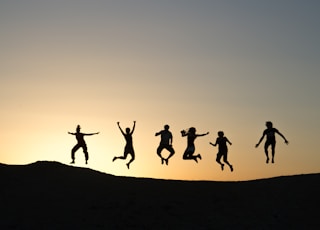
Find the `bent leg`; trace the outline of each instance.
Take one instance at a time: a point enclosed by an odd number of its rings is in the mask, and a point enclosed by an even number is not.
[[[130,165],[135,159],[135,154],[133,148],[131,154],[131,159],[127,164],[128,170]]]
[[[123,160],[127,158],[128,153],[125,148],[124,155],[122,156],[115,156],[113,159],[114,162],[116,159],[122,159]]]
[[[220,164],[223,164],[221,163],[221,159],[222,155],[221,152],[218,152],[216,158],[216,162]]]
[[[219,163],[221,166],[221,170],[225,169],[224,168],[224,164],[222,163],[221,162],[222,153],[220,152],[217,153],[216,162]]]
[[[186,160],[190,159],[190,151],[187,150],[189,149],[186,149],[183,155],[183,159]]]
[[[72,162],[70,163],[74,163],[75,159],[75,153],[81,146],[78,144],[77,144],[72,148],[71,153]]]
[[[228,152],[224,152],[223,155],[223,160],[226,164],[230,165],[230,164],[227,159],[228,154],[226,153]]]
[[[193,154],[195,150],[195,148],[191,146],[192,147],[187,147],[187,148],[184,153],[183,156],[183,158],[184,160],[188,160],[192,159],[193,161],[194,157]]]
[[[223,156],[223,161],[229,166],[231,171],[233,171],[233,166],[228,162],[227,158],[228,154],[227,151],[226,151]]]
[[[163,146],[161,145],[160,145],[159,146],[157,149],[157,154],[162,160],[163,158],[161,154],[162,150],[163,150]]]
[[[89,158],[88,151],[87,150],[87,146],[85,145],[83,146],[82,146],[85,157],[86,163],[86,165]]]
[[[165,148],[170,152],[170,154],[167,158],[167,160],[171,158],[175,153],[175,151],[172,146],[169,146]]]

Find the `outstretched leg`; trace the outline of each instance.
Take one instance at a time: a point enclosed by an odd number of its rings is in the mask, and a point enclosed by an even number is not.
[[[122,160],[126,159],[129,152],[127,148],[128,147],[125,147],[123,156],[115,156],[112,161],[114,162],[114,161],[118,159],[122,159]]]
[[[120,159],[125,160],[126,158],[126,156],[115,156],[113,159],[114,162],[116,159]]]

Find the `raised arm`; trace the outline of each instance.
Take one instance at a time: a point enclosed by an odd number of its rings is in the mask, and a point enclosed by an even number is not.
[[[133,123],[133,127],[132,130],[130,134],[134,134],[133,133],[135,129],[136,121],[133,121],[134,125]]]
[[[122,134],[125,135],[125,134],[120,126],[120,122],[117,122],[117,124]]]
[[[189,135],[187,134],[189,133],[184,130],[182,130],[181,133],[182,137]]]

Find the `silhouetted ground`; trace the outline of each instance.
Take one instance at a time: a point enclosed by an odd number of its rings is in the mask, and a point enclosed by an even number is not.
[[[242,182],[220,182],[161,180],[140,178],[118,177],[83,168],[72,167],[55,162],[37,162],[29,165],[17,166],[0,164],[0,176],[1,184],[0,199],[1,203],[0,224],[0,229],[320,229],[319,217],[320,193],[320,174],[301,175]]]

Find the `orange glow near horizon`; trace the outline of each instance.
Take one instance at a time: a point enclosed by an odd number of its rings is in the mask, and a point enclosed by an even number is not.
[[[146,177],[164,179],[229,181],[248,180],[286,175],[316,172],[317,165],[307,171],[296,173],[295,168],[295,159],[292,155],[293,149],[298,148],[294,142],[287,146],[278,138],[275,164],[265,164],[265,158],[262,145],[257,149],[253,147],[260,137],[260,132],[252,133],[249,138],[231,130],[225,130],[225,134],[233,144],[229,149],[229,160],[233,165],[235,170],[231,173],[227,167],[223,172],[215,161],[217,148],[208,144],[215,141],[217,129],[198,129],[197,133],[211,132],[208,136],[200,137],[195,140],[196,153],[201,153],[203,159],[198,164],[193,161],[186,161],[181,158],[186,146],[187,140],[180,135],[180,128],[170,124],[170,129],[173,134],[173,143],[176,153],[170,160],[169,166],[161,165],[160,159],[155,152],[161,138],[154,136],[155,132],[162,130],[164,126],[158,122],[154,121],[158,128],[153,127],[152,122],[144,122],[137,120],[136,129],[133,135],[133,141],[136,154],[136,158],[129,171],[125,164],[129,159],[112,162],[113,157],[123,154],[125,142],[115,122],[98,120],[87,125],[80,121],[82,132],[86,133],[101,131],[98,135],[84,137],[87,143],[89,155],[89,164],[85,165],[84,155],[81,149],[76,152],[76,167],[86,167],[110,174],[121,176]],[[8,147],[6,152],[11,152],[19,154],[5,154],[2,158],[2,163],[15,164],[25,164],[43,160],[56,161],[66,164],[71,163],[71,149],[76,143],[75,137],[66,133],[70,131],[75,132],[76,123],[63,125],[63,123],[52,126],[52,121],[46,122],[35,129],[35,121],[31,121],[13,130],[2,138],[5,142],[4,147]],[[123,128],[132,126],[132,121],[119,122]],[[163,149],[163,155],[167,156],[168,152]],[[18,137],[19,145],[14,143]],[[69,129],[62,129],[62,126],[69,127]],[[289,166],[282,167],[283,163]]]

